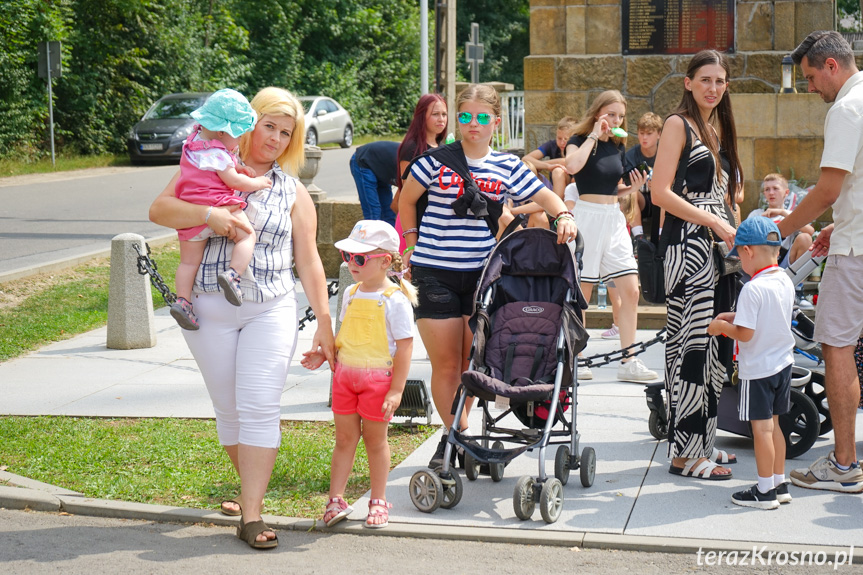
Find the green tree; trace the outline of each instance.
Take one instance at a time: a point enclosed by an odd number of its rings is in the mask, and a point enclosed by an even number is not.
[[[513,84],[517,90],[523,89],[523,60],[530,54],[529,37],[529,0],[472,0],[458,2],[456,28],[458,52],[457,59],[459,74],[464,79],[470,79],[470,69],[465,59],[464,45],[470,38],[471,22],[479,23],[480,33],[480,41],[484,46],[484,62],[480,66],[480,81],[501,81]]]

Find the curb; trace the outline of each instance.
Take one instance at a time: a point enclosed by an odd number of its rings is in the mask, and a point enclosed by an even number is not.
[[[593,549],[702,555],[710,552],[723,553],[750,553],[756,550],[765,555],[771,552],[793,554],[799,557],[801,553],[824,554],[830,558],[849,551],[846,547],[779,544],[767,542],[752,542],[587,532],[568,532],[545,530],[454,526],[432,526],[419,524],[392,522],[384,530],[371,530],[363,527],[363,520],[349,520],[327,529],[322,522],[311,519],[264,515],[263,519],[270,526],[281,530],[315,532],[323,534],[342,534],[518,544],[525,545],[539,545]],[[139,503],[87,498],[77,493],[5,472],[0,472],[0,479],[16,487],[0,486],[0,508],[68,513],[78,515],[122,519],[191,524],[206,523],[223,526],[239,526],[239,518],[226,516],[214,511]],[[852,564],[863,564],[863,549],[852,549]]]

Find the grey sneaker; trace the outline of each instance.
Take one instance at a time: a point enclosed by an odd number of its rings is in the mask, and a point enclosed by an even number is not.
[[[776,495],[777,499],[780,504],[786,504],[791,503],[792,497],[789,492],[788,487],[788,482],[784,482],[775,487]]]
[[[836,465],[835,454],[832,450],[828,456],[820,458],[807,468],[793,470],[790,474],[791,481],[794,485],[805,488],[850,493],[863,493],[863,473],[858,462],[854,462],[848,470],[840,470]]]
[[[756,484],[747,490],[734,493],[731,498],[733,503],[741,506],[769,510],[779,508],[780,505],[777,499],[776,489],[772,489],[766,493],[761,493]]]
[[[235,306],[241,306],[243,302],[243,297],[240,285],[240,276],[232,267],[227,270],[219,274],[217,278],[218,283],[224,293],[226,300],[231,304]]]
[[[621,364],[618,370],[617,377],[619,381],[640,383],[642,382],[654,380],[658,378],[658,373],[648,369],[637,357],[628,362]]]

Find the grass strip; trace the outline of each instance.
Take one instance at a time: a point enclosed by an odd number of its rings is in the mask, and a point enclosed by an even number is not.
[[[204,509],[216,509],[222,500],[233,498],[240,491],[239,481],[226,454],[218,443],[215,424],[213,420],[50,417],[10,417],[0,417],[0,467],[12,473],[82,493],[87,497]],[[330,459],[334,445],[334,425],[330,422],[282,422],[282,442],[264,503],[265,513],[291,517],[318,518],[323,515],[329,484]],[[422,426],[415,433],[393,424],[389,438],[394,468],[435,432],[435,428]],[[370,488],[367,456],[361,441],[345,496],[352,503]]]
[[[19,356],[46,344],[72,337],[106,324],[107,320],[110,268],[110,260],[105,257],[66,271],[16,280],[0,285],[0,363]],[[154,249],[151,256],[157,263],[158,271],[168,285],[173,289],[175,272],[179,262],[179,248],[175,242]],[[157,290],[151,288],[154,306],[158,308],[166,305]]]
[[[55,164],[52,164],[50,157],[46,157],[33,161],[21,161],[17,159],[6,159],[0,160],[0,177],[42,173],[50,173],[93,168],[121,166],[130,166],[130,161],[127,154],[119,155],[106,154],[85,156],[73,155],[55,155]]]

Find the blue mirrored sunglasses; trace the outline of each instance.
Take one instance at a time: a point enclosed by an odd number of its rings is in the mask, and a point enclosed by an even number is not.
[[[483,113],[479,113],[475,115],[477,122],[481,125],[487,125],[491,122],[494,117],[494,114]],[[474,116],[473,114],[466,112],[460,112],[457,116],[458,122],[461,124],[469,124],[472,120]]]

